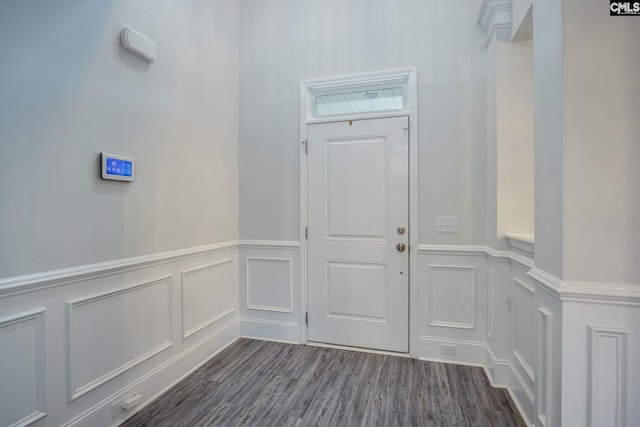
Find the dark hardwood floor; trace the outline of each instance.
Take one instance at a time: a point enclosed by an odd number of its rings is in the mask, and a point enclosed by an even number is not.
[[[124,423],[123,426],[231,426],[235,425],[258,426],[525,426],[506,390],[492,388],[482,369],[390,356],[323,348],[242,339],[233,344]]]

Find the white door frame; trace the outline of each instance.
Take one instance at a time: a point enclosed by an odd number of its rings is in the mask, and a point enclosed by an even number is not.
[[[305,236],[308,218],[307,213],[308,200],[307,187],[307,167],[306,146],[307,124],[390,117],[405,116],[409,117],[409,285],[409,354],[413,357],[417,357],[418,332],[417,328],[418,286],[417,250],[418,246],[418,163],[417,86],[417,68],[409,68],[339,77],[301,81],[300,87],[300,246],[300,343],[307,343],[306,314],[308,310],[307,295],[308,288],[307,271],[308,242]],[[334,89],[335,92],[348,91],[368,86],[381,84],[396,83],[403,86],[405,98],[404,109],[392,112],[370,113],[348,116],[335,116],[319,118],[314,117],[313,102],[316,93]]]

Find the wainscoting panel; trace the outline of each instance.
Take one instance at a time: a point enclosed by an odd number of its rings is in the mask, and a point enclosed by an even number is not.
[[[640,352],[640,301],[634,298],[623,300],[614,294],[615,288],[610,293],[611,298],[592,295],[588,301],[563,301],[562,308],[563,338],[562,343],[562,372],[561,425],[581,425],[597,427],[606,426],[636,426],[640,417]],[[598,292],[603,293],[610,284],[601,284]],[[640,284],[636,284],[637,290],[640,291]],[[590,287],[598,288],[594,282]]]
[[[487,305],[487,278],[486,257],[484,252],[476,252],[474,247],[453,250],[449,248],[445,250],[434,246],[420,246],[418,256],[418,335],[417,356],[423,359],[434,360],[442,360],[475,365],[483,365],[485,354],[484,344],[486,340],[488,318]]]
[[[513,340],[514,346],[513,353],[518,364],[523,370],[529,380],[529,386],[531,386],[534,380],[534,373],[533,368],[535,360],[535,315],[535,288],[531,285],[515,277],[513,280],[512,304],[514,328],[513,329]]]
[[[429,326],[435,326],[452,328],[475,329],[476,318],[475,313],[476,299],[475,266],[459,266],[429,265],[429,278],[428,285],[429,293],[428,298],[430,306],[429,313]]]
[[[254,310],[272,311],[276,312],[291,313],[293,305],[293,291],[292,262],[291,258],[264,258],[248,257],[246,260],[246,278],[247,308]]]
[[[300,264],[300,246],[298,242],[241,241],[239,253],[240,265],[240,311],[241,335],[247,337],[297,343],[302,343],[304,313],[301,313]]]
[[[46,394],[46,386],[45,315],[45,308],[0,318],[0,426],[26,426],[46,416],[47,409]]]
[[[612,426],[619,427],[626,426],[626,417],[627,387],[626,382],[628,377],[627,364],[627,341],[628,331],[619,329],[595,326],[590,326],[589,381],[589,397],[590,401],[589,426]]]
[[[0,279],[0,425],[52,427],[67,426],[105,427],[118,424],[240,336],[238,280],[238,242],[232,241],[46,272]],[[119,403],[133,394],[142,394],[142,403],[128,410],[122,410]]]
[[[70,347],[69,351],[70,399],[74,399],[102,384],[121,373],[159,353],[172,345],[171,293],[172,277],[164,277],[157,280],[94,296],[68,302]]]
[[[229,283],[236,283],[237,267],[235,259],[231,258],[202,266],[182,272],[181,295],[182,331],[182,338],[185,339],[195,334],[235,311],[237,292],[229,288]]]

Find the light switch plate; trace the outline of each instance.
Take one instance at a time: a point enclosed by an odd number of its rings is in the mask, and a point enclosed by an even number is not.
[[[451,217],[438,216],[436,219],[436,232],[454,233],[458,233],[459,229],[458,224],[458,217]]]

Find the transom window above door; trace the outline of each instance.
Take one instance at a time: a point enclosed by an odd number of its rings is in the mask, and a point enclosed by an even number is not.
[[[407,68],[405,69],[374,72],[365,74],[301,81],[301,121],[305,124],[390,117],[409,116],[417,110],[416,99],[416,68]]]
[[[350,92],[342,92],[316,95],[314,105],[316,117],[324,117],[344,115],[352,115],[364,113],[397,111],[404,109],[404,96],[402,87],[384,87],[382,88],[375,88]]]

